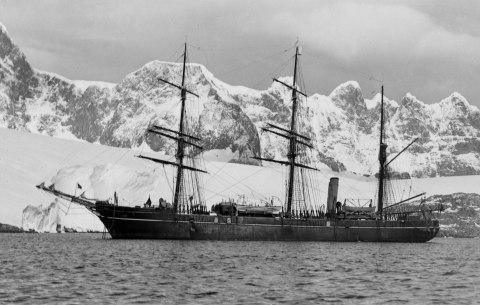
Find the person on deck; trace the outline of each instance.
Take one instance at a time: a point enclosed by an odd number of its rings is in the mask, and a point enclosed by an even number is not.
[[[336,210],[338,216],[341,212],[341,202],[337,202],[336,205]]]
[[[190,212],[192,212],[193,206],[193,201],[194,197],[192,194],[189,198],[190,205],[186,207],[188,208],[186,209],[189,209]]]
[[[162,208],[166,208],[166,202],[163,198],[162,196],[159,200],[159,207]]]
[[[151,200],[150,196],[149,196],[145,204],[145,207],[151,207]]]

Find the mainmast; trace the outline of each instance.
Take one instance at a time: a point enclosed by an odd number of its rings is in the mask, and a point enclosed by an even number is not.
[[[377,211],[382,219],[385,188],[384,184],[385,174],[385,169],[386,165],[385,165],[387,157],[386,154],[387,144],[383,143],[384,133],[384,101],[383,103],[384,95],[384,89],[382,84],[381,91],[381,104],[380,127],[380,133],[379,156],[378,158],[380,166],[379,169],[379,185],[378,194]]]
[[[387,162],[387,155],[386,151],[388,146],[384,141],[385,126],[384,111],[384,88],[382,85],[381,89],[380,126],[380,133],[379,154],[378,158],[379,162],[379,182],[378,193],[377,212],[380,216],[380,220],[383,218],[383,214],[385,210],[403,203],[416,198],[425,194],[426,193],[419,194],[390,205],[391,206],[384,207],[386,190],[385,182],[386,178],[386,168],[396,159],[420,138],[416,138],[411,142],[396,155]]]
[[[298,58],[301,54],[300,51],[300,47],[296,46],[294,65],[293,84],[291,85],[285,83],[277,79],[273,80],[292,90],[292,112],[290,124],[290,129],[284,128],[268,123],[266,124],[267,126],[261,129],[285,138],[289,140],[289,151],[287,157],[289,161],[281,161],[272,159],[257,157],[252,158],[263,161],[273,162],[288,166],[289,170],[287,192],[287,209],[286,214],[290,216],[292,209],[292,205],[294,197],[295,175],[295,171],[297,167],[315,170],[317,169],[296,162],[296,158],[298,154],[297,149],[297,144],[299,144],[312,148],[311,139],[298,133],[296,124],[298,104],[298,95],[302,95],[306,98],[306,94],[297,89],[297,76]]]
[[[176,179],[173,202],[174,214],[178,214],[178,206],[181,200],[183,188],[184,176],[184,170],[188,170],[193,171],[207,173],[206,171],[190,166],[184,164],[186,146],[192,146],[199,150],[203,150],[203,147],[198,144],[201,139],[186,133],[185,122],[187,93],[199,97],[198,95],[188,90],[185,85],[186,71],[187,45],[185,42],[184,48],[181,85],[177,85],[166,80],[159,78],[159,80],[180,90],[181,104],[180,121],[178,131],[172,130],[168,128],[154,125],[147,130],[149,132],[164,136],[177,142],[176,162],[172,162],[168,161],[139,155],[139,157],[153,161],[158,163],[165,164],[177,167]]]
[[[294,183],[295,173],[295,160],[297,155],[296,144],[296,136],[291,136],[289,143],[289,152],[287,156],[290,162],[289,167],[289,176],[287,198],[287,213],[291,212],[292,203],[293,199]],[[297,71],[297,65],[299,53],[299,46],[296,47],[293,79],[292,90],[292,111],[290,128],[290,132],[295,133],[296,131],[296,123],[297,101],[297,89],[296,85]]]

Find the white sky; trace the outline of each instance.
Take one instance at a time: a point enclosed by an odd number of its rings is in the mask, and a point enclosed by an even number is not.
[[[11,37],[20,47],[34,67],[63,75],[69,78],[118,82],[126,75],[152,60],[175,61],[180,54],[178,50],[188,35],[188,42],[201,48],[190,48],[190,61],[202,63],[219,78],[227,83],[261,89],[267,88],[274,76],[291,75],[291,65],[279,69],[293,54],[293,46],[298,38],[303,47],[302,68],[308,93],[328,94],[338,85],[348,80],[358,80],[365,96],[369,99],[380,84],[372,79],[383,79],[386,95],[399,101],[408,91],[426,103],[438,102],[457,90],[473,104],[480,106],[480,17],[480,1],[471,0],[413,1],[383,1],[269,0],[226,1],[222,0],[181,0],[143,1],[121,0],[99,1],[33,0],[0,0],[0,22],[6,26]]]

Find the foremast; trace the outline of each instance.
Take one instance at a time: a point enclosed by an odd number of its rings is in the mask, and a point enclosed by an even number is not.
[[[199,97],[198,95],[188,90],[185,85],[186,73],[187,47],[187,43],[185,43],[184,48],[181,85],[177,85],[166,80],[159,78],[157,79],[180,90],[181,103],[180,118],[178,131],[155,125],[148,129],[149,132],[159,135],[164,136],[177,142],[177,150],[175,155],[176,159],[176,163],[168,161],[139,155],[138,157],[150,160],[155,162],[174,166],[177,168],[173,201],[173,208],[175,216],[178,212],[179,204],[182,198],[185,170],[207,173],[206,171],[184,164],[185,156],[185,150],[187,146],[192,146],[199,150],[203,150],[203,147],[197,143],[202,140],[186,133],[185,123],[187,94],[190,94]]]
[[[177,144],[176,163],[177,161],[177,171],[175,188],[174,197],[174,212],[176,213],[177,211],[181,186],[183,179],[183,161],[185,153],[184,150],[184,127],[185,107],[186,97],[187,91],[185,87],[186,58],[187,56],[187,44],[185,43],[184,47],[184,51],[182,72],[181,93],[181,109],[179,127],[179,134]]]
[[[287,157],[290,162],[289,167],[289,178],[287,196],[287,213],[290,213],[292,205],[293,199],[294,182],[295,174],[295,162],[297,154],[296,143],[296,136],[291,136],[289,142],[289,153]],[[292,89],[292,112],[290,128],[290,132],[296,132],[296,126],[297,100],[297,88],[296,84],[297,78],[297,67],[299,52],[299,46],[296,47],[293,79]]]
[[[288,166],[288,179],[286,203],[286,214],[291,216],[292,210],[292,206],[294,198],[294,191],[296,171],[297,168],[303,168],[315,170],[317,169],[297,162],[298,151],[297,144],[300,144],[312,148],[311,139],[298,133],[297,132],[297,122],[298,100],[298,96],[302,95],[306,97],[306,94],[297,89],[298,60],[300,55],[300,47],[296,46],[294,61],[294,66],[293,81],[292,86],[274,78],[273,80],[292,90],[292,110],[290,124],[290,128],[288,129],[284,128],[268,123],[266,127],[262,128],[262,130],[266,131],[285,138],[289,140],[289,151],[287,157],[288,161],[283,161],[258,157],[253,157],[254,159],[282,164]]]

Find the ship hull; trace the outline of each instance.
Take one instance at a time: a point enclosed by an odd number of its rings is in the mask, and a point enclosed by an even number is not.
[[[435,237],[439,230],[438,220],[393,221],[371,220],[358,220],[338,219],[334,220],[318,219],[289,219],[261,217],[223,216],[198,215],[194,214],[181,214],[174,216],[172,212],[167,210],[105,206],[94,209],[113,239],[176,239],[199,240],[233,240],[256,241],[307,241],[368,242],[426,242]]]

